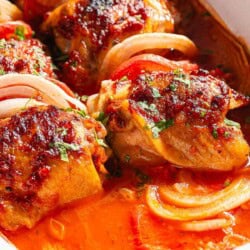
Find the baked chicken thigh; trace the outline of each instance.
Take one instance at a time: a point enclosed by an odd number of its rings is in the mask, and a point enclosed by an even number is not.
[[[1,75],[14,72],[17,73],[24,73],[29,74],[40,75],[46,77],[55,77],[53,70],[52,62],[50,57],[45,53],[45,46],[38,40],[31,37],[33,32],[30,26],[25,23],[21,21],[12,21],[10,22],[5,22],[0,24],[0,73]]]
[[[7,230],[14,230],[23,226],[30,228],[42,217],[52,210],[65,204],[92,194],[103,189],[96,169],[100,169],[106,158],[104,150],[98,143],[105,135],[105,130],[102,125],[91,118],[87,117],[83,117],[73,111],[67,111],[59,109],[53,106],[41,106],[37,107],[30,107],[8,118],[0,120],[0,226]]]
[[[122,41],[126,38],[136,34],[152,32],[169,32],[173,31],[173,20],[165,2],[161,0],[131,0],[127,1],[123,0],[108,1],[82,0],[70,0],[60,6],[50,13],[43,24],[43,30],[52,34],[57,46],[68,58],[62,65],[62,80],[67,83],[77,92],[87,94],[97,92],[100,86],[96,83],[99,69],[105,56],[112,46]]]
[[[249,99],[231,89],[224,81],[215,77],[191,64],[183,62],[175,62],[153,55],[149,55],[147,60],[143,60],[142,56],[138,56],[137,60],[133,59],[121,66],[113,76],[114,81],[103,81],[100,93],[89,98],[87,107],[94,117],[106,116],[109,142],[120,162],[124,164],[131,164],[132,166],[155,165],[162,164],[167,161],[182,167],[210,170],[226,171],[241,166],[246,163],[249,152],[249,147],[243,136],[239,124],[227,119],[226,115],[229,110],[240,106],[249,103]]]

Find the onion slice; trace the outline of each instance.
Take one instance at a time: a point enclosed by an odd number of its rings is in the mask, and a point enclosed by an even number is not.
[[[12,73],[14,74],[8,74],[0,77],[0,91],[4,90],[2,95],[6,98],[10,99],[19,97],[36,99],[38,101],[49,104],[53,105],[59,108],[68,108],[70,107],[86,111],[85,105],[78,100],[72,97],[71,93],[68,90],[67,92],[56,84],[42,77],[26,74],[18,74]],[[16,92],[14,87],[17,87]],[[19,93],[18,96],[17,89]]]
[[[159,49],[174,49],[180,51],[188,57],[194,57],[197,53],[197,49],[194,43],[190,39],[185,36],[181,35],[166,33],[146,33],[144,34],[140,34],[132,36],[126,39],[120,43],[111,48],[106,55],[100,68],[100,75],[99,79],[102,80],[109,76],[115,69],[117,67],[123,62],[128,59],[132,56],[138,53],[146,50]]]
[[[234,181],[234,182],[224,189],[217,192],[211,192],[213,193],[199,195],[197,194],[186,194],[176,191],[170,186],[165,186],[159,187],[159,192],[162,199],[163,200],[172,204],[183,207],[195,207],[215,202],[220,199],[224,197],[226,195],[230,195],[231,192],[234,192],[234,190],[239,188],[240,182],[238,181]]]
[[[187,208],[177,207],[173,205],[169,205],[162,201],[158,191],[158,186],[149,186],[147,190],[146,198],[148,206],[153,213],[161,218],[180,221],[200,220],[210,218],[219,214],[226,211],[233,209],[250,200],[250,180],[247,178],[239,177],[234,181],[240,183],[230,192],[225,194],[224,196],[217,200],[208,204],[202,205],[198,207]]]
[[[179,230],[186,231],[200,232],[204,231],[215,230],[228,227],[229,226],[233,223],[230,222],[232,221],[225,218],[215,218],[217,219],[212,219],[197,221],[183,222],[181,223],[177,226]]]

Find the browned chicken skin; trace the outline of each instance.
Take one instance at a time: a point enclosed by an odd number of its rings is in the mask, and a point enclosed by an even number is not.
[[[249,147],[242,134],[239,124],[226,119],[226,115],[229,110],[248,102],[247,98],[235,92],[222,81],[201,70],[192,72],[189,74],[177,69],[170,72],[156,72],[139,74],[136,80],[130,81],[126,79],[114,82],[108,81],[103,83],[100,94],[91,97],[88,102],[89,111],[95,116],[100,112],[104,112],[109,119],[108,123],[109,139],[111,145],[120,162],[134,166],[157,165],[168,161],[179,166],[207,170],[215,170],[226,171],[241,166],[246,163],[249,152]]]
[[[76,113],[60,110],[52,106],[42,106],[38,107],[33,107],[11,117],[0,121],[0,226],[8,230],[14,230],[22,226],[31,227],[42,217],[50,211],[65,204],[92,194],[102,189],[101,182],[96,170],[100,168],[106,159],[104,150],[98,143],[105,135],[105,130],[101,124],[88,117],[82,117]]]
[[[128,37],[140,33],[173,31],[173,21],[164,1],[160,0],[131,0],[127,1],[123,0],[100,1],[94,0],[89,1],[77,0],[72,0],[60,6],[49,14],[43,25],[43,29],[48,32],[52,31],[56,44],[62,52],[70,56],[62,66],[62,79],[72,87],[76,91],[81,94],[87,94],[97,92],[99,87],[96,83],[99,68],[106,53],[113,46]]]
[[[1,75],[14,72],[17,73],[24,73],[29,74],[40,75],[46,77],[54,77],[54,76],[51,58],[44,53],[42,43],[36,39],[20,40],[20,41],[12,39],[8,40],[2,39],[0,41],[0,69]]]

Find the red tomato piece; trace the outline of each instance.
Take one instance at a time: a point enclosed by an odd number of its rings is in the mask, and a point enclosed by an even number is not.
[[[142,72],[145,71],[149,72],[158,71],[170,71],[175,69],[180,68],[187,72],[193,71],[198,69],[198,66],[187,61],[172,61],[165,58],[161,56],[152,54],[143,54],[141,55],[135,56],[126,61],[119,66],[111,76],[111,79],[114,80],[120,79],[126,75],[128,79],[133,80]]]
[[[0,39],[5,39],[7,40],[12,38],[18,40],[23,40],[31,38],[33,34],[33,32],[30,26],[27,24],[21,21],[10,21],[8,22],[2,23],[0,26]]]

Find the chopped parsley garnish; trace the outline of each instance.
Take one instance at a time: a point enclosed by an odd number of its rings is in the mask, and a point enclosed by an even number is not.
[[[160,98],[161,96],[161,95],[158,89],[154,87],[151,88],[152,92],[152,96],[155,98]]]
[[[137,102],[137,103],[140,107],[146,111],[153,112],[151,113],[158,114],[159,112],[155,104],[154,103],[150,104],[149,104],[145,101],[139,101],[141,102]]]
[[[139,76],[139,78],[142,82],[143,81],[149,85],[152,85],[154,79],[152,75],[148,74],[143,74]]]
[[[128,77],[127,76],[123,76],[119,81],[119,82],[128,81]]]
[[[134,16],[137,21],[142,21],[142,16],[140,15],[136,15]]]
[[[6,47],[6,40],[4,39],[0,39],[0,49],[2,49]]]
[[[75,68],[76,67],[78,66],[78,62],[76,61],[72,61],[70,65]]]
[[[19,40],[24,40],[25,38],[25,30],[23,26],[17,26],[15,30],[15,35],[17,36]]]
[[[170,90],[174,92],[178,89],[177,88],[176,84],[172,83],[169,85]]]
[[[68,156],[67,150],[76,151],[80,150],[80,146],[76,144],[71,144],[63,142],[53,142],[55,143],[51,143],[50,146],[53,147],[57,148],[60,154],[60,156],[61,160],[67,162],[69,161]]]
[[[98,144],[99,145],[105,148],[108,148],[108,146],[103,139],[98,138],[96,131],[94,131],[94,135],[95,139]]]
[[[89,96],[87,95],[82,95],[79,99],[81,100],[79,101],[86,102],[87,101]]]
[[[79,110],[71,108],[66,108],[65,111],[68,112],[73,112],[83,117],[86,117],[86,112],[83,110]]]
[[[212,131],[212,136],[216,139],[218,139],[218,133],[216,129],[214,128]]]
[[[190,80],[188,75],[184,74],[182,70],[180,69],[175,69],[173,72],[175,76],[174,79],[174,81],[178,81],[185,84],[188,88],[189,88],[191,84],[191,80]]]
[[[138,182],[137,186],[138,184],[138,186],[142,186],[144,185],[150,181],[150,177],[144,173],[139,169],[135,169],[135,174],[137,178]]]
[[[96,120],[102,122],[104,126],[105,125],[106,125],[108,121],[109,117],[110,116],[107,116],[104,112],[100,112],[99,115]]]
[[[130,155],[126,154],[124,157],[125,162],[129,163],[131,159]]]
[[[97,138],[96,140],[98,144],[99,145],[105,148],[108,148],[108,145],[103,141],[105,140]]]
[[[29,104],[33,99],[33,97],[30,97],[27,101],[22,109],[25,110]]]
[[[224,133],[224,138],[230,138],[230,132],[226,131]]]
[[[231,182],[228,178],[226,181],[225,179],[224,186],[224,187],[228,187],[231,183]]]
[[[200,117],[203,118],[206,116],[207,112],[207,110],[203,109],[200,111]]]
[[[234,126],[232,127],[240,128],[241,127],[239,123],[233,121],[226,118],[225,117],[224,122],[225,124],[229,126]]]
[[[5,70],[1,68],[0,71],[0,75],[2,75],[6,74]]]
[[[168,128],[174,125],[174,119],[170,119],[168,120],[164,120],[154,123],[150,126],[154,138],[158,138],[159,137],[159,133]]]
[[[32,72],[33,75],[39,76],[39,72],[38,71],[34,69]]]
[[[56,131],[57,132],[61,134],[61,136],[66,136],[67,134],[68,129],[66,128],[57,128]]]

